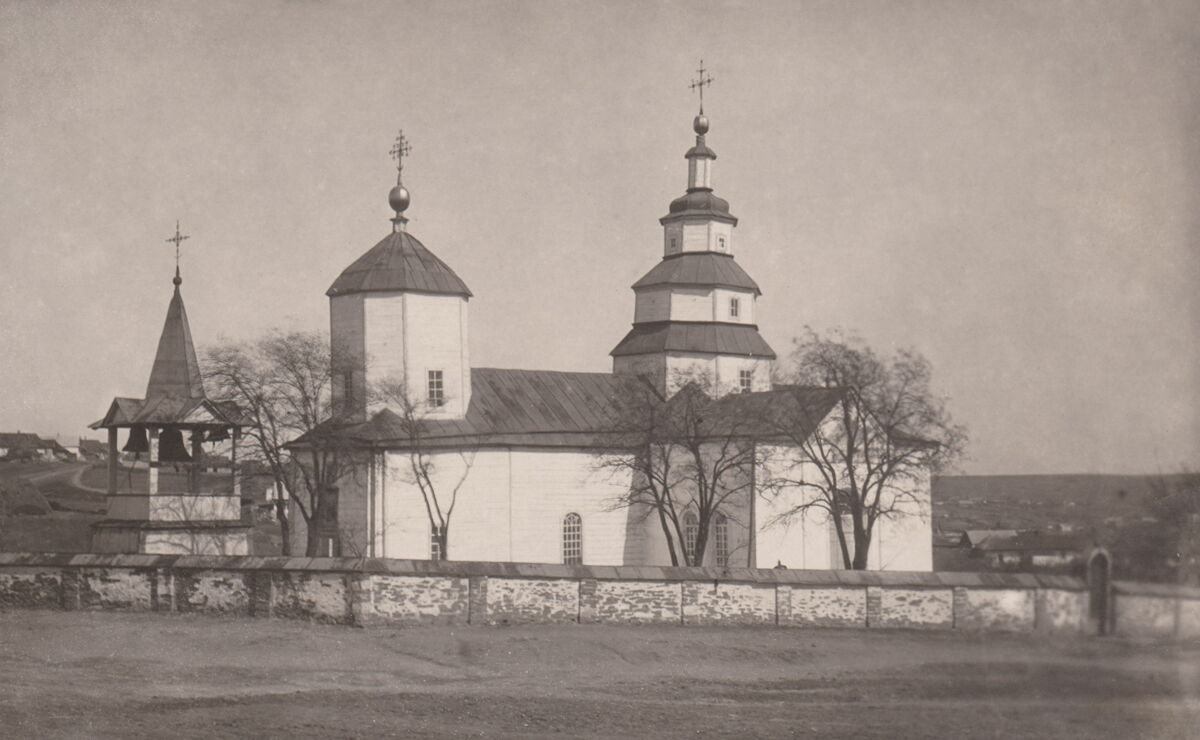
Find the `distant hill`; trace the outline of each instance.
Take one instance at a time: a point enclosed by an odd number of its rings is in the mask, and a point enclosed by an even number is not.
[[[1007,475],[939,476],[932,480],[934,531],[945,534],[972,529],[1004,528],[1019,529],[1098,531],[1136,522],[1145,515],[1143,503],[1156,476],[1077,474],[1054,475]]]

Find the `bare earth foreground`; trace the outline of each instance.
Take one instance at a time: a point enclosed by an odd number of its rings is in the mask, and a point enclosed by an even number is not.
[[[0,735],[5,737],[442,736],[522,737],[557,734],[579,737],[783,736],[944,738],[975,737],[1200,737],[1200,647],[1075,638],[880,631],[591,626],[445,627],[367,630],[284,621],[134,614],[0,611]]]

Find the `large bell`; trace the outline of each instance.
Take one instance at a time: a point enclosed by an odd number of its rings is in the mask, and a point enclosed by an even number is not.
[[[122,450],[123,452],[142,453],[149,451],[149,447],[147,433],[145,427],[131,427],[129,431],[128,439]]]
[[[182,432],[177,429],[165,429],[160,433],[159,444],[159,460],[163,462],[190,462],[192,459],[184,444]]]

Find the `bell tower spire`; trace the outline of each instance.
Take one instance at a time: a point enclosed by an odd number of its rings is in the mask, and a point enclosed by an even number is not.
[[[699,113],[694,119],[695,145],[684,154],[689,164],[687,193],[671,202],[668,215],[663,216],[664,259],[632,287],[636,295],[633,327],[612,352],[614,373],[646,375],[668,396],[678,388],[680,380],[700,374],[707,377],[716,392],[767,390],[770,386],[770,372],[775,353],[759,334],[755,319],[756,300],[760,293],[758,286],[733,259],[733,231],[739,221],[729,211],[729,203],[712,192],[712,165],[717,156],[705,143],[710,124],[703,111],[703,91],[714,81],[702,63],[690,87],[701,95]]]

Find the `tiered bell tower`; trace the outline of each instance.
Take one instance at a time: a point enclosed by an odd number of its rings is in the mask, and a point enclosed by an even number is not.
[[[614,373],[646,375],[665,395],[673,394],[683,382],[698,380],[719,393],[769,390],[773,351],[759,334],[756,322],[756,299],[762,292],[733,258],[733,232],[738,220],[730,213],[728,202],[714,194],[712,184],[713,164],[718,155],[705,143],[710,124],[703,111],[702,90],[713,81],[701,65],[699,78],[691,85],[701,93],[700,111],[693,121],[695,144],[685,155],[689,165],[687,193],[671,202],[668,214],[659,220],[663,227],[663,260],[632,286],[635,293],[635,315],[632,329],[612,352]]]

